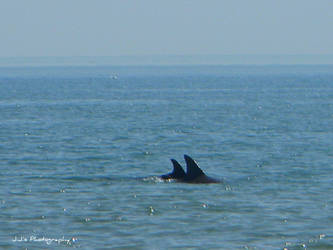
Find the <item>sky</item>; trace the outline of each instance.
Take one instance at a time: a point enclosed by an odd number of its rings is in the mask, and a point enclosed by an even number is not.
[[[242,54],[253,55],[298,55],[309,54],[322,55],[333,54],[333,0],[327,0],[213,0],[99,0],[59,0],[55,1],[39,0],[0,0],[0,57],[81,56],[131,56],[154,55],[238,55]]]

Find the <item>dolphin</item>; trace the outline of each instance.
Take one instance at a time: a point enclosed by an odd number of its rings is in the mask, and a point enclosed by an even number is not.
[[[177,180],[181,180],[185,178],[186,175],[185,172],[182,167],[175,159],[171,159],[171,161],[173,164],[173,172],[163,175],[160,176],[161,179],[168,180],[173,179]]]
[[[185,173],[182,167],[176,160],[172,159],[171,160],[173,164],[174,169],[171,173],[160,176],[162,179],[167,180],[173,179],[180,182],[201,184],[202,183],[218,183],[222,182],[218,180],[208,176],[202,171],[198,165],[192,158],[187,155],[184,155],[185,163],[186,161],[187,172]]]
[[[187,155],[184,155],[184,158],[187,166],[187,170],[185,178],[183,180],[184,182],[191,183],[219,183],[222,182],[218,180],[208,176],[202,171],[198,165],[192,158]]]

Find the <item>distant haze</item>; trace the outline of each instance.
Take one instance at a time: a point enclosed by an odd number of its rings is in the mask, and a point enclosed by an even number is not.
[[[96,1],[74,0],[60,0],[56,1],[34,0],[24,1],[2,1],[0,11],[0,57],[82,57],[91,56],[96,57],[145,56],[156,57],[169,55],[186,56],[194,55],[198,57],[209,55],[213,63],[215,55],[245,55],[249,58],[253,55],[294,55],[294,59],[301,55],[316,55],[322,56],[321,63],[331,62],[333,51],[333,33],[331,29],[333,22],[333,1],[329,0],[309,1],[294,0],[290,1],[282,0],[278,1],[268,0],[235,1],[213,0],[209,1],[189,0],[185,1],[179,0],[160,1],[152,0],[131,1],[101,0]]]

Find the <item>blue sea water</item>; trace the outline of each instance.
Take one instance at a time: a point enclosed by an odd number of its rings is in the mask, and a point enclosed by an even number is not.
[[[273,66],[207,66],[39,67],[1,67],[0,73],[0,249],[50,249],[61,248],[108,249],[333,249],[333,66]],[[175,158],[184,166],[183,154],[191,155],[208,175],[222,180],[222,184],[191,184],[161,181],[157,176],[172,171],[171,158]]]

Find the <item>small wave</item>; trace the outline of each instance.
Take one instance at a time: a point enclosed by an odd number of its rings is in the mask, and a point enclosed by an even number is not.
[[[161,183],[166,182],[166,181],[157,176],[148,176],[150,177],[145,177],[141,179],[145,182],[156,183]]]

